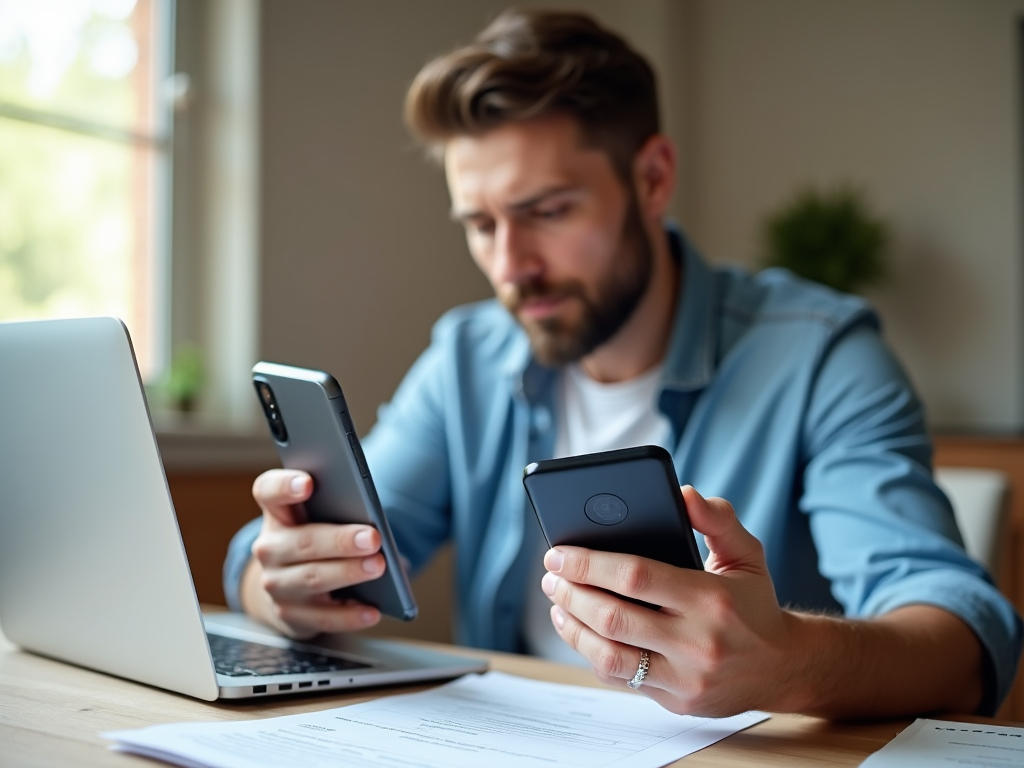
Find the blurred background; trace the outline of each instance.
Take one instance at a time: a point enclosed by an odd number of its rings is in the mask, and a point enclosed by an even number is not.
[[[276,461],[248,378],[258,358],[326,369],[340,379],[362,433],[426,343],[432,322],[449,306],[489,296],[488,286],[470,262],[460,230],[450,222],[443,176],[410,141],[400,120],[404,91],[425,60],[469,41],[506,3],[483,0],[0,0],[0,319],[104,313],[126,318],[150,392],[160,441],[201,599],[221,602],[217,572],[229,534],[256,511],[248,492],[254,475]],[[765,223],[809,190],[855,189],[869,218],[885,224],[884,277],[864,288],[927,407],[942,463],[996,466],[1024,485],[1024,239],[1022,187],[1023,0],[584,0],[518,4],[584,9],[620,32],[649,57],[659,75],[665,129],[680,149],[680,183],[672,212],[708,260],[758,266],[765,260]],[[1024,597],[1024,553],[1016,554],[999,577],[1005,589]],[[1021,548],[1024,493],[1013,496],[1015,551]],[[444,587],[420,592],[420,601],[448,601]]]
[[[195,421],[238,430],[252,425],[257,413],[246,373],[253,360],[267,358],[330,369],[344,382],[363,431],[427,339],[429,326],[448,306],[489,295],[471,264],[457,227],[449,223],[443,177],[410,142],[399,119],[404,90],[424,60],[466,42],[505,5],[487,0],[336,2],[329,0],[0,0],[0,318],[111,312],[127,319],[146,379],[165,382],[174,356],[186,358],[174,392],[191,387]],[[1021,1],[1017,0],[772,0],[593,0],[549,5],[587,9],[646,52],[659,73],[666,129],[681,149],[681,184],[673,212],[708,259],[760,265],[763,221],[803,190],[853,187],[888,230],[885,279],[867,288],[939,431],[1017,433],[1024,427],[1024,275],[1022,260]],[[179,405],[176,393],[157,405]]]

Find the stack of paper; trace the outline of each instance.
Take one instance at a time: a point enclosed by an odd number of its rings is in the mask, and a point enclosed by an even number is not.
[[[924,719],[918,719],[884,747],[862,763],[863,768],[931,768],[937,766],[972,766],[976,768],[1008,768],[1012,766],[1024,766],[1024,728]]]
[[[634,694],[535,681],[491,671],[483,675],[471,675],[426,692],[389,697],[315,713],[251,721],[158,725],[136,730],[109,732],[102,735],[116,741],[116,748],[195,768],[256,768],[269,765],[300,768],[339,766],[444,766],[502,768],[506,766],[600,766],[613,764],[619,768],[658,768],[768,718],[766,714],[754,711],[722,720],[673,715],[650,700]]]

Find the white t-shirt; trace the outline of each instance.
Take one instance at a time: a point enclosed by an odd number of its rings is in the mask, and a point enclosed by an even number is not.
[[[564,368],[559,379],[556,405],[557,417],[554,457],[560,457],[646,445],[657,445],[668,448],[671,426],[667,418],[657,408],[656,400],[661,371],[661,365],[629,381],[607,384],[593,381],[577,363]],[[550,620],[551,602],[538,586],[544,572],[542,561],[546,546],[543,541],[534,556],[535,564],[531,570],[536,576],[528,586],[524,612],[524,632],[527,650],[534,655],[554,661],[585,666],[590,665],[558,636]]]

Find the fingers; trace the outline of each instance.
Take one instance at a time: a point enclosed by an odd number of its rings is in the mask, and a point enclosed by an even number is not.
[[[685,485],[680,488],[692,526],[698,531],[706,535],[720,536],[726,533],[733,524],[738,524],[733,507],[724,499],[713,497],[706,499],[702,496],[690,485]]]
[[[568,611],[557,605],[551,607],[551,618],[556,630],[562,639],[584,657],[591,664],[595,671],[623,682],[632,678],[637,670],[639,659],[637,647],[609,639],[585,624]]]
[[[379,551],[380,537],[377,531],[367,526],[322,524],[311,523],[296,527],[263,529],[253,545],[252,552],[261,565],[261,586],[276,604],[304,603],[337,589],[379,578],[385,571],[385,560]]]
[[[644,607],[631,604],[608,594],[603,591],[578,584],[570,584],[566,579],[549,572],[544,575],[541,582],[542,589],[553,601],[567,612],[580,618],[603,637],[617,640],[636,637],[641,634],[648,635],[652,630],[646,617],[654,612]]]
[[[376,624],[380,618],[380,613],[376,609],[351,600],[340,601],[333,599],[329,593],[308,594],[289,601],[277,601],[263,586],[269,575],[255,557],[247,567],[243,577],[242,602],[247,613],[277,629],[289,637],[306,638],[322,632],[337,632],[357,630]],[[271,574],[270,583],[277,577]]]
[[[688,604],[688,596],[698,594],[700,585],[707,585],[706,573],[679,568],[645,558],[561,545],[545,554],[546,569],[576,584],[585,584],[658,605],[673,605],[681,609]],[[704,499],[691,485],[681,488],[693,528],[704,534],[710,551],[706,571],[722,575],[735,572],[766,574],[767,568],[760,542],[741,525],[728,501],[717,498]]]
[[[302,602],[338,589],[378,578],[385,572],[384,558],[378,554],[367,558],[309,562],[282,568],[266,568],[263,573],[262,586],[277,603]]]
[[[684,646],[671,648],[664,654],[640,643],[633,644],[614,641],[604,638],[574,616],[555,604],[551,610],[552,621],[560,637],[583,656],[592,666],[596,677],[605,684],[624,689],[637,673],[640,663],[642,649],[649,651],[648,668],[638,692],[654,701],[670,712],[708,717],[720,717],[734,714],[747,708],[730,700],[728,686],[719,685],[712,677],[702,674],[698,655],[691,655]]]
[[[281,525],[290,526],[303,522],[295,506],[308,499],[313,489],[312,479],[307,473],[295,470],[275,469],[260,474],[254,482],[252,492],[254,497],[264,514],[265,521]]]
[[[543,578],[541,584],[543,590],[555,604],[552,614],[552,620],[569,618],[590,631],[595,639],[609,640],[627,647],[636,646],[660,652],[678,645],[680,638],[668,637],[663,623],[664,613],[631,603],[600,589],[572,582],[555,574],[547,573]],[[594,666],[612,674],[611,668],[603,662],[587,656]],[[574,639],[580,630],[573,624]],[[556,629],[561,630],[556,621]]]
[[[324,633],[335,633],[357,631],[377,624],[381,620],[378,609],[352,601],[341,604],[326,600],[323,604],[310,603],[306,604],[278,603],[274,604],[272,610],[276,627],[290,637],[301,639]]]
[[[544,563],[546,569],[572,583],[596,587],[628,597],[663,606],[672,603],[679,603],[689,590],[695,590],[705,574],[640,557],[560,545],[546,553]]]
[[[381,542],[379,533],[370,526],[351,524],[309,523],[304,525],[284,528],[264,526],[252,547],[253,554],[266,567],[277,567],[314,561],[347,558],[357,558],[362,559],[374,556],[379,551]]]
[[[638,672],[641,647],[649,652],[648,669],[638,692],[650,698],[666,709],[677,714],[699,714],[703,716],[722,716],[736,713],[736,707],[722,707],[718,702],[712,685],[698,674],[678,674],[677,669],[682,658],[682,669],[692,671],[695,665],[691,664],[685,648],[679,643],[663,654],[640,642],[633,644],[609,640],[557,605],[551,608],[551,619],[559,636],[585,658],[592,666],[596,677],[603,683],[624,689]]]
[[[690,485],[681,488],[687,511],[694,529],[704,534],[710,554],[705,566],[708,571],[719,573],[736,571],[767,573],[762,544],[741,525],[730,503],[720,498],[704,498]]]
[[[552,606],[551,613],[552,622],[561,638],[578,652],[592,665],[595,676],[604,683],[616,687],[627,689],[627,684],[637,673],[640,663],[640,647],[608,640],[557,606]],[[653,699],[667,709],[680,714],[686,714],[690,705],[689,697],[680,695],[687,687],[687,682],[678,678],[666,656],[647,648],[649,655],[648,669],[639,692]]]
[[[737,714],[737,710],[704,706],[695,695],[681,695],[679,691],[667,689],[659,685],[653,673],[649,670],[641,686],[635,691],[659,704],[663,708],[672,713],[682,715],[693,715],[705,717],[723,717]],[[605,674],[595,669],[596,678],[606,685],[628,689],[627,680]],[[651,668],[663,669],[662,659],[651,653],[650,660]],[[633,655],[639,657],[638,649],[633,649]]]
[[[256,589],[247,607],[290,637],[306,637],[323,632],[340,632],[361,629],[377,623],[381,614],[374,608],[351,601],[340,603],[329,595],[335,590],[379,578],[385,572],[385,562],[380,550],[380,534],[371,526],[305,523],[300,506],[313,492],[313,481],[307,473],[281,469],[264,472],[254,481],[253,494],[264,514],[261,531],[252,548]]]

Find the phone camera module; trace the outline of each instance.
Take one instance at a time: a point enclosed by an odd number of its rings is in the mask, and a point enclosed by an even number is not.
[[[255,379],[254,383],[271,432],[278,443],[287,443],[288,435],[281,413],[272,389],[266,381]]]
[[[607,526],[614,525],[624,520],[628,513],[628,508],[622,499],[612,494],[598,494],[588,499],[585,505],[585,514],[592,522]]]

